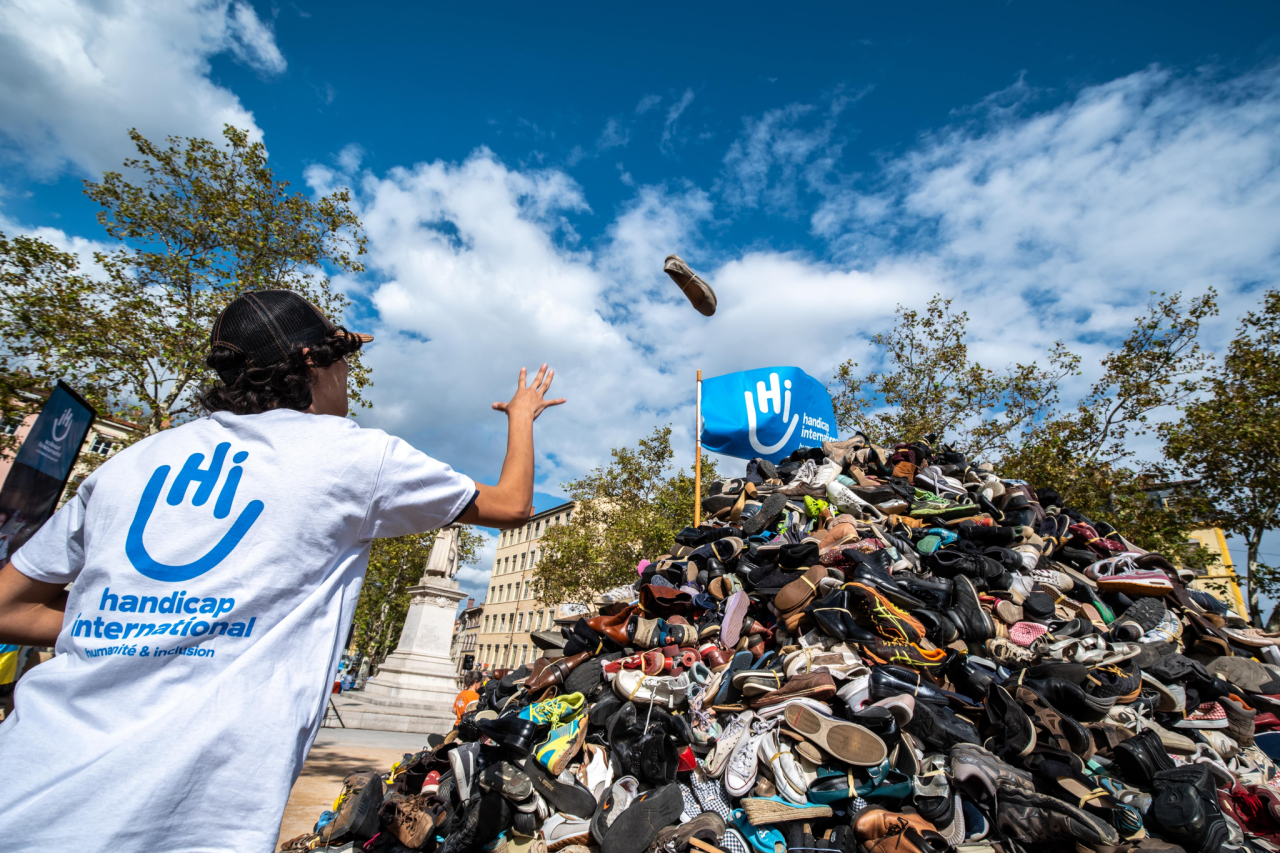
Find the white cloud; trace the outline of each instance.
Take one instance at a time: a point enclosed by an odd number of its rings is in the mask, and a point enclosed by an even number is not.
[[[237,0],[231,8],[227,28],[229,48],[239,60],[263,73],[274,74],[282,73],[288,67],[285,59],[275,43],[274,34],[257,16],[251,5]]]
[[[661,95],[651,94],[642,97],[635,107],[635,114],[641,115],[656,107],[662,100]]]
[[[690,182],[640,186],[590,250],[580,247],[570,220],[591,214],[584,191],[561,171],[514,169],[483,148],[463,163],[432,162],[359,178],[356,197],[371,240],[371,279],[346,285],[366,288],[380,316],[379,341],[368,353],[378,381],[370,423],[404,434],[420,447],[481,477],[496,477],[506,425],[487,405],[509,394],[517,367],[548,361],[558,370],[556,390],[570,401],[538,422],[539,486],[545,491],[606,461],[608,448],[632,443],[656,424],[674,423],[679,463],[690,455],[693,377],[775,364],[795,364],[822,378],[848,357],[869,368],[875,356],[866,339],[889,324],[896,304],[922,305],[935,291],[950,295],[972,316],[973,353],[993,367],[1035,359],[1053,339],[1065,339],[1095,367],[1110,338],[1126,330],[1153,290],[1198,291],[1212,283],[1225,292],[1229,316],[1207,332],[1212,344],[1238,316],[1251,282],[1274,280],[1280,233],[1280,184],[1276,172],[1280,102],[1273,70],[1231,80],[1180,79],[1155,69],[1081,92],[1065,105],[1039,113],[1007,108],[996,123],[967,124],[938,133],[887,164],[876,192],[855,192],[857,182],[836,170],[832,111],[783,110],[751,122],[728,162],[743,203],[806,205],[825,198],[812,226],[833,248],[829,257],[729,245],[722,237],[737,205],[718,207],[715,194]],[[716,288],[721,308],[710,320],[695,313],[660,268],[671,251],[680,254]],[[314,168],[310,179],[320,189],[339,176]],[[790,174],[806,193],[778,189]]]
[[[690,88],[685,91],[679,100],[669,108],[665,119],[659,147],[663,150],[668,152],[672,150],[677,121],[683,113],[693,101],[695,97],[694,91]]]
[[[118,166],[133,150],[126,131],[133,126],[153,140],[170,134],[219,138],[224,123],[249,129],[254,139],[262,138],[252,115],[231,91],[210,81],[210,58],[226,51],[263,74],[283,73],[287,65],[270,31],[247,3],[210,0],[106,0],[97,3],[72,0],[9,0],[0,11],[0,150],[38,175],[50,176],[67,167],[92,175]]]

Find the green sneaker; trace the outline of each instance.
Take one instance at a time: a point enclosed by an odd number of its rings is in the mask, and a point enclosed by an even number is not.
[[[585,707],[585,697],[581,692],[555,697],[525,707],[519,714],[519,718],[533,722],[538,725],[546,725],[555,728],[572,719],[582,712]]]
[[[534,755],[537,761],[554,777],[560,774],[581,749],[587,733],[588,723],[588,714],[582,713],[567,723],[552,729],[545,740],[535,746]]]
[[[828,502],[809,496],[805,496],[804,501],[806,512],[809,518],[819,518],[824,510],[826,510],[829,506]]]
[[[945,519],[962,518],[979,514],[983,511],[977,504],[969,503],[958,503],[926,491],[916,488],[909,515],[914,518]]]

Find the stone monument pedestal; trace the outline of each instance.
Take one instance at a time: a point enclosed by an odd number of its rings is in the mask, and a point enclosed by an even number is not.
[[[456,529],[446,528],[438,533],[426,571],[418,585],[410,588],[411,602],[398,645],[360,691],[346,694],[341,713],[344,723],[350,728],[447,733],[454,725],[453,703],[459,690],[450,650],[458,604],[465,596],[452,576],[456,571]]]

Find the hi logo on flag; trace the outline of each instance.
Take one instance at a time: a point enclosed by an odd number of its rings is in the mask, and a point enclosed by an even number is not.
[[[702,394],[702,442],[706,449],[745,459],[760,457],[776,462],[801,446],[818,446],[824,441],[835,440],[833,407],[829,393],[821,383],[795,367],[771,367],[736,373],[704,380]]]

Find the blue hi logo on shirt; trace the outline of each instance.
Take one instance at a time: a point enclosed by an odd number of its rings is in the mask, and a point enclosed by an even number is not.
[[[171,469],[170,465],[162,465],[155,470],[145,488],[126,538],[126,553],[135,570],[154,580],[166,582],[184,582],[205,573],[220,563],[234,550],[263,511],[265,505],[259,499],[249,502],[213,548],[197,559],[183,565],[167,565],[152,558],[145,547],[143,536]],[[198,484],[192,499],[192,506],[200,507],[208,502],[219,479],[230,443],[217,444],[207,470],[200,467],[205,458],[203,453],[194,453],[186,461],[169,491],[166,500],[171,507],[182,503],[191,484]],[[228,518],[243,471],[239,464],[248,458],[247,451],[239,451],[232,457],[233,463],[213,508],[213,518],[220,519]]]

